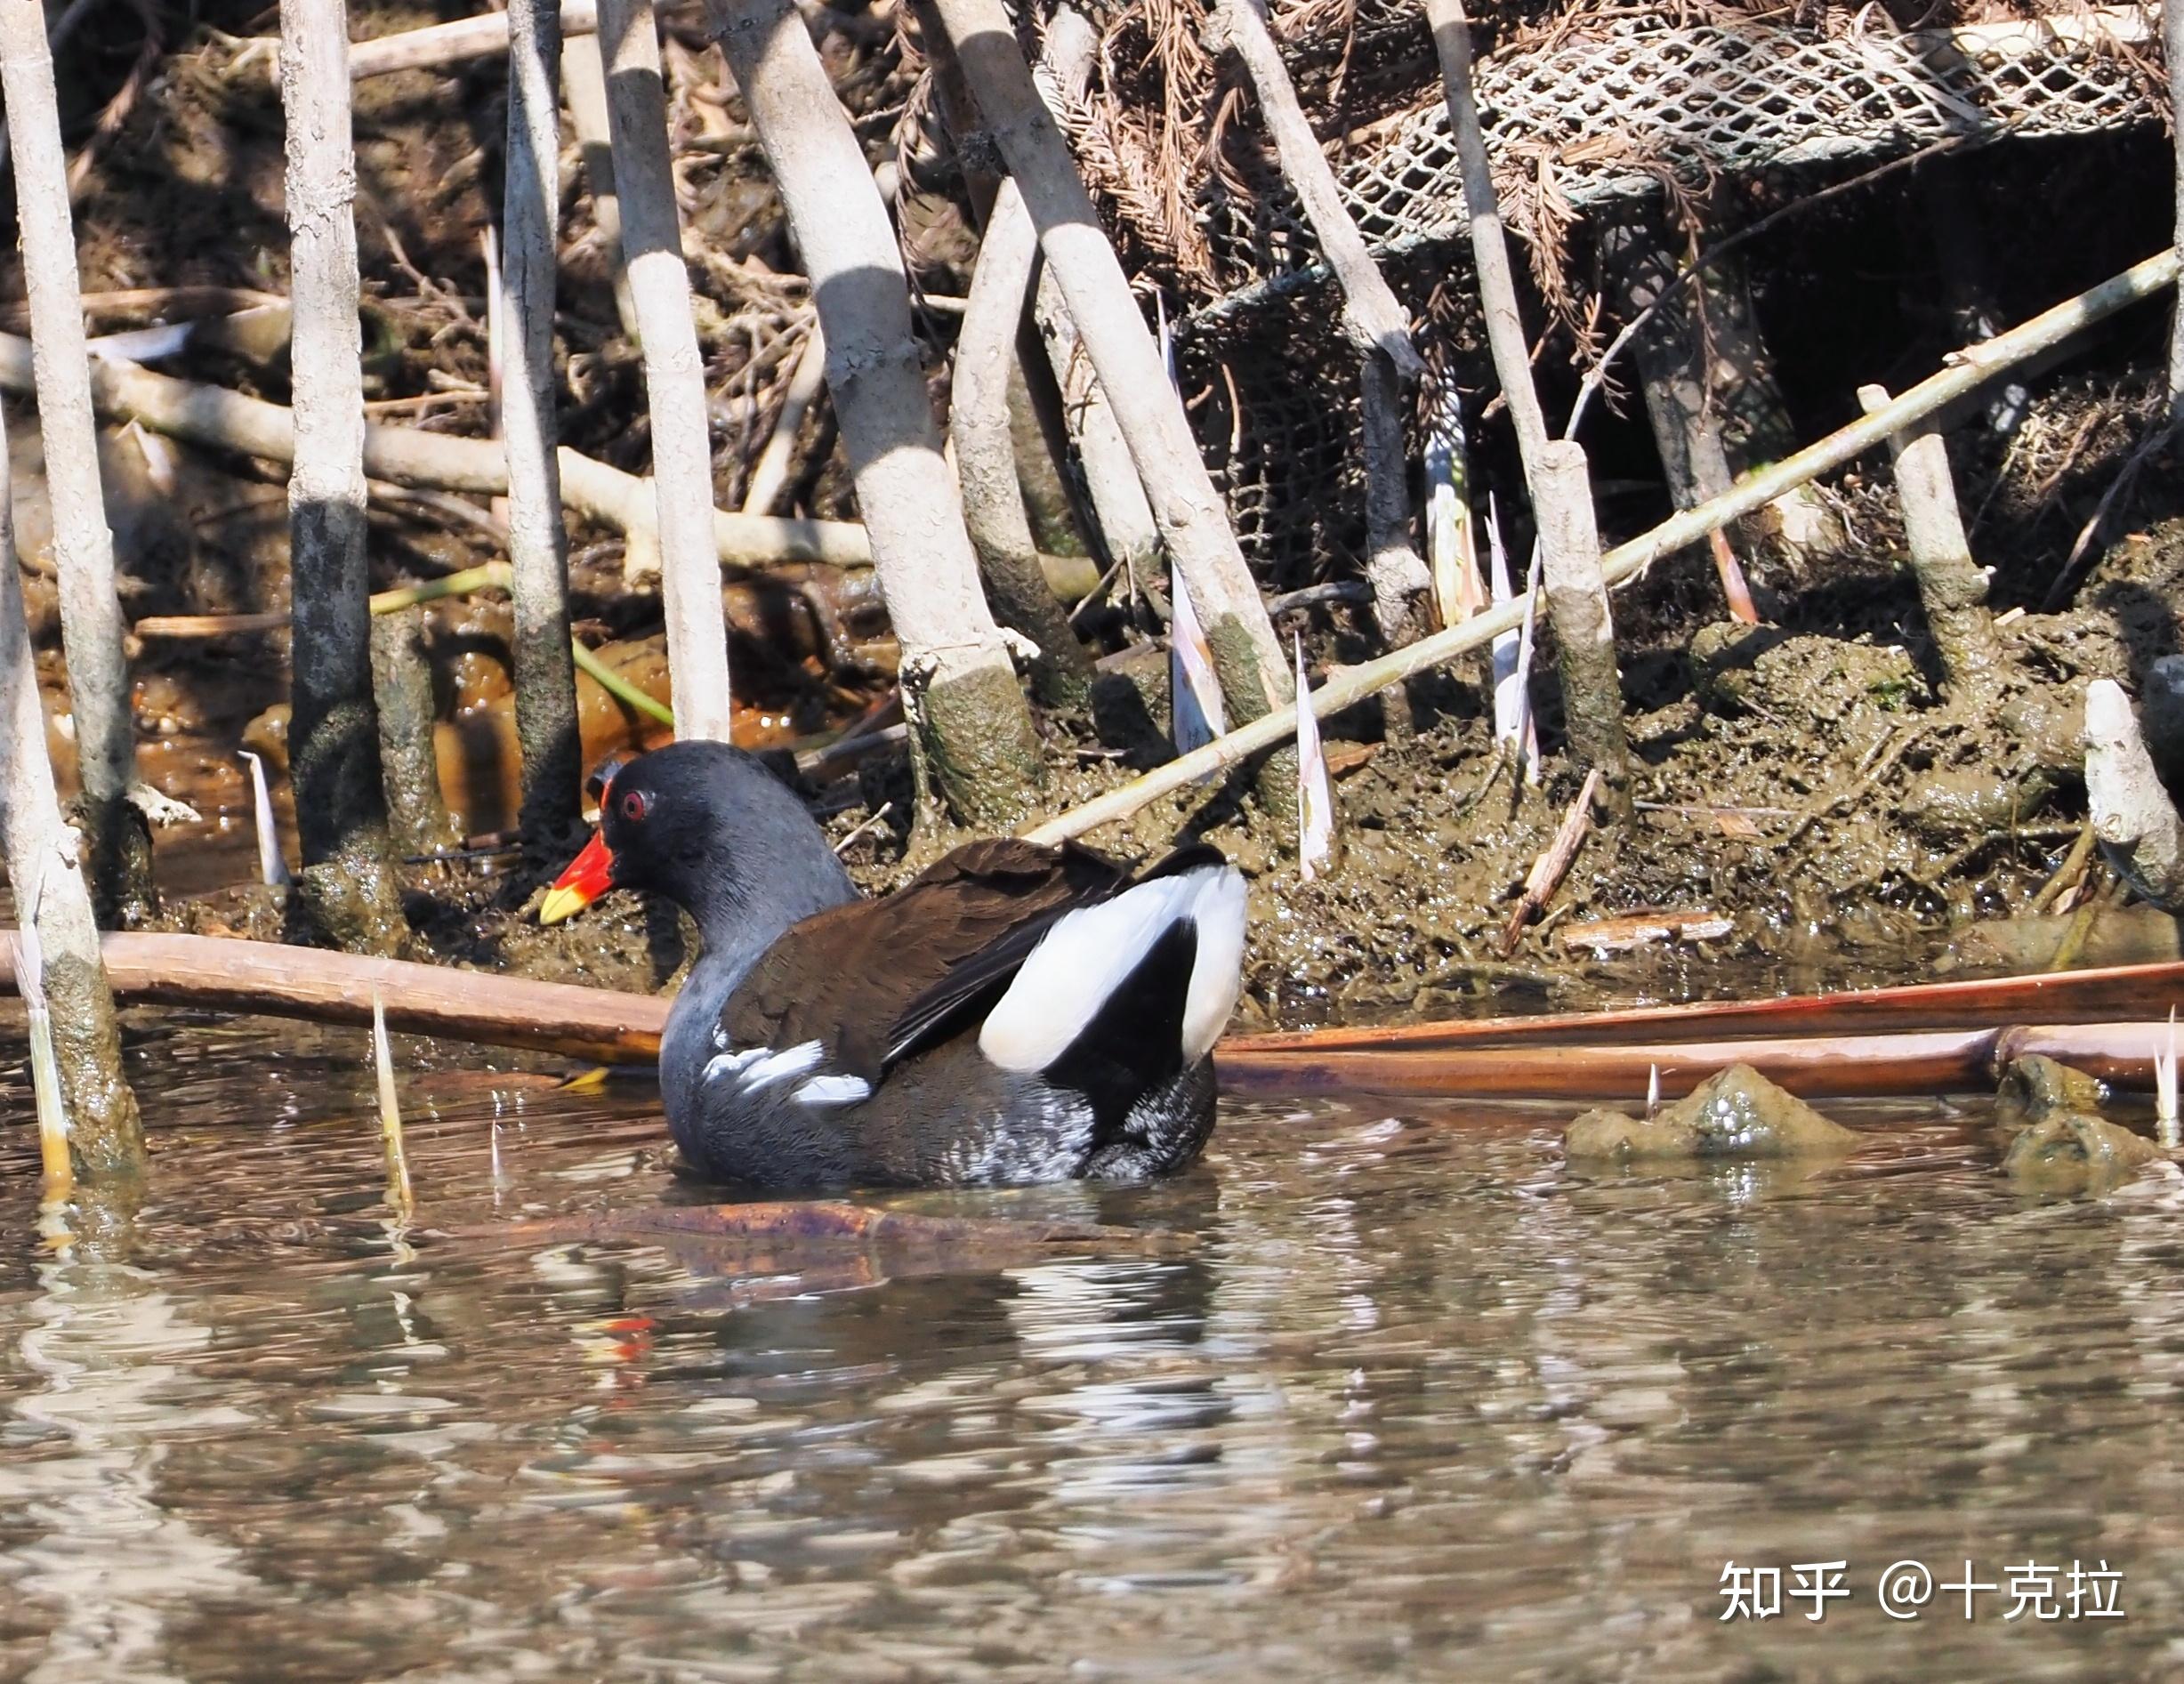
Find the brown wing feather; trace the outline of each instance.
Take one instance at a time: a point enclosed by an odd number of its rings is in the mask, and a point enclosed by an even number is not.
[[[824,1046],[829,1069],[877,1082],[887,1063],[1017,969],[1044,931],[1067,911],[1106,898],[1128,880],[1122,867],[1074,843],[1053,849],[1008,838],[959,847],[891,897],[837,907],[804,921],[783,936],[745,979],[722,1010],[721,1023],[730,1045],[783,1048],[817,1040]]]

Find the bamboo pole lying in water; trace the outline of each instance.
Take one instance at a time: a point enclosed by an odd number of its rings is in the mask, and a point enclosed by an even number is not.
[[[1463,1047],[1629,1043],[1971,1028],[2019,1019],[2059,1023],[2150,1017],[2184,1001],[2184,962],[2174,961],[1743,1001],[1711,1001],[1591,1012],[1544,1014],[1254,1035],[1249,1043],[1258,1053],[1311,1055],[1353,1051],[1423,1051]]]
[[[106,936],[101,947],[114,993],[131,1004],[159,1004],[286,1017],[364,1027],[372,1024],[374,992],[380,993],[391,1030],[550,1051],[609,1063],[644,1063],[655,1060],[669,1002],[664,998],[368,956],[223,938],[129,932]],[[12,961],[0,978],[0,992],[16,992]]]
[[[1237,1096],[1374,1093],[1438,1098],[1641,1101],[1656,1071],[1663,1095],[1682,1095],[1732,1062],[1750,1065],[1769,1079],[1802,1098],[1918,1096],[1990,1090],[2008,1063],[2030,1054],[2044,1054],[2119,1086],[2152,1090],[2155,1057],[2167,1047],[2168,1024],[2150,1022],[2043,1025],[1855,1035],[1833,1035],[1600,1045],[1562,1045],[1329,1052],[1307,1058],[1293,1049],[1261,1050],[1248,1037],[1221,1043],[1215,1059],[1223,1092]]]
[[[2041,1051],[2127,1086],[2152,1088],[2155,1053],[2167,1046],[2167,1025],[2135,1017],[2184,996],[2184,963],[1999,980],[1921,986],[1825,996],[1301,1035],[1230,1037],[1216,1051],[1223,1087],[1238,1095],[1385,1092],[1419,1096],[1634,1100],[1646,1092],[1649,1068],[1658,1065],[1664,1091],[1681,1092],[1729,1062],[1745,1061],[1804,1096],[1922,1094],[1987,1089],[2008,1059]],[[104,937],[102,953],[116,995],[132,1003],[168,1004],[368,1027],[377,993],[391,1028],[620,1064],[654,1061],[669,1004],[664,998],[325,951],[219,938],[121,932]],[[2060,1019],[2131,1011],[2132,1021],[2070,1023]],[[0,994],[16,991],[11,963],[0,958]],[[2007,1021],[2036,1011],[2045,1021],[2033,1027]],[[1856,1033],[1856,1025],[1888,1026],[1890,1032]]]

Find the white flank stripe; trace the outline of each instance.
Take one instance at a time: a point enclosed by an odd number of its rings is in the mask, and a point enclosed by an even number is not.
[[[1233,867],[1209,866],[1137,885],[1110,901],[1068,914],[1046,932],[981,1028],[979,1045],[986,1057],[1003,1069],[1027,1074],[1044,1069],[1065,1052],[1169,927],[1184,921],[1197,923],[1198,952],[1187,996],[1181,1035],[1185,1053],[1193,1062],[1211,1046],[1232,1011],[1239,987],[1245,900],[1242,879]]]
[[[1194,900],[1194,915],[1197,928],[1197,954],[1186,1003],[1182,1030],[1182,1049],[1186,1064],[1194,1064],[1209,1053],[1225,1028],[1239,997],[1246,922],[1246,895],[1243,876],[1231,866],[1206,871]]]

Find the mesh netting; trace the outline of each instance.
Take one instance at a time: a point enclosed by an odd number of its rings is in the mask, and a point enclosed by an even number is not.
[[[1501,57],[1479,66],[1478,94],[1498,179],[1534,179],[1551,173],[1554,189],[1573,209],[1653,189],[1663,167],[1691,179],[1841,158],[1884,158],[1944,138],[2082,133],[2158,120],[2134,63],[2117,50],[2147,41],[2151,28],[2140,13],[2119,12],[1943,31],[1829,36],[1757,23],[1676,28],[1659,19],[1619,20],[1600,35],[1569,40],[1548,52]],[[1461,181],[1444,105],[1438,100],[1361,140],[1338,177],[1351,214],[1373,246],[1404,246],[1462,231]],[[1311,266],[1318,247],[1293,202],[1219,203],[1211,239],[1229,273],[1266,278]]]
[[[1664,171],[1691,181],[1811,163],[1888,158],[1953,136],[1981,143],[2012,136],[2079,134],[2158,122],[2140,49],[2155,33],[2142,12],[2114,12],[1909,35],[1857,32],[1832,36],[1754,22],[1674,27],[1662,19],[1625,19],[1543,52],[1509,54],[1479,65],[1478,89],[1503,204],[1545,195],[1576,213],[1658,189]],[[1300,212],[1279,188],[1213,199],[1207,231],[1224,273],[1250,280],[1189,316],[1179,333],[1189,359],[1223,367],[1233,405],[1210,403],[1198,415],[1209,450],[1221,464],[1240,539],[1269,580],[1324,575],[1346,564],[1362,538],[1362,466],[1356,450],[1355,358],[1337,335],[1340,303]],[[1460,175],[1437,84],[1423,108],[1351,139],[1350,157],[1336,171],[1350,210],[1415,317],[1439,280],[1443,310],[1469,308]]]

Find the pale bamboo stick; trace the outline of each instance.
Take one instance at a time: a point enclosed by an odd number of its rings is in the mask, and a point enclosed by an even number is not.
[[[1045,773],[1030,719],[1002,632],[987,606],[954,479],[947,471],[920,366],[899,243],[864,154],[800,15],[790,0],[709,0],[711,28],[737,81],[792,225],[825,329],[829,388],[891,621],[902,646],[905,700],[926,765],[958,819],[983,826],[1016,823],[1034,800]]]
[[[36,0],[0,0],[0,82],[11,138],[24,278],[31,317],[35,383],[52,511],[61,623],[77,748],[90,882],[102,921],[133,923],[155,909],[149,828],[129,799],[135,778],[134,735],[123,620],[102,488],[65,157],[43,8]]]
[[[505,322],[510,359],[502,381],[502,418],[509,476],[508,544],[513,579],[512,676],[521,770],[522,828],[528,836],[546,843],[580,822],[581,748],[569,621],[566,529],[562,513],[553,355],[560,195],[558,78],[562,20],[549,0],[510,0],[508,135],[504,202]]]
[[[1172,388],[1124,274],[1058,127],[1036,91],[1002,0],[937,0],[968,85],[1019,187],[1048,262],[1125,439],[1161,534],[1185,582],[1215,653],[1225,698],[1231,717],[1245,720],[1287,705],[1294,689],[1287,661],[1197,446],[1181,398]],[[1266,792],[1269,811],[1285,811],[1292,779],[1276,773]]]
[[[600,40],[608,74],[608,113],[631,293],[640,326],[650,417],[660,576],[680,737],[729,742],[732,721],[726,625],[713,556],[712,460],[703,366],[692,311],[670,160],[657,28],[651,0],[602,0]]]
[[[12,491],[4,427],[0,424],[0,840],[20,920],[28,920],[44,954],[45,990],[68,1130],[67,1151],[48,1171],[67,1172],[94,1182],[141,1173],[144,1147],[136,1100],[124,1076],[115,1009],[74,833],[64,825],[55,792],[13,538]]]
[[[342,945],[387,949],[404,930],[391,841],[371,683],[362,374],[356,343],[359,287],[353,205],[355,181],[343,0],[282,0],[279,79],[286,125],[286,214],[290,236],[293,312],[294,463],[289,483],[293,633],[290,761],[303,865],[295,886],[316,922]]]

